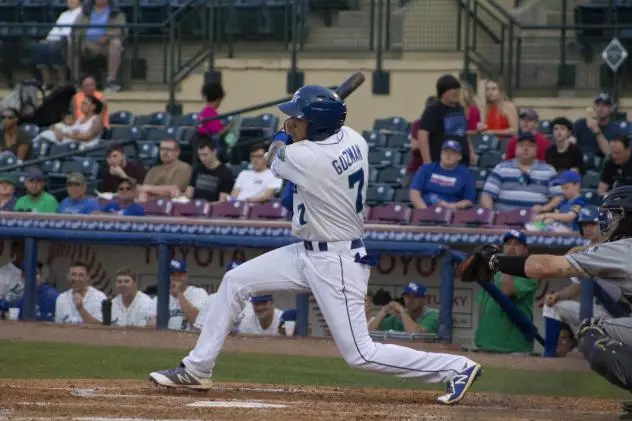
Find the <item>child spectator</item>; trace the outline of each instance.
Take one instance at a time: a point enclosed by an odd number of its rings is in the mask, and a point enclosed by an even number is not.
[[[205,84],[202,88],[202,95],[206,101],[206,105],[205,106],[198,115],[198,119],[201,120],[218,116],[218,109],[225,96],[225,93],[221,84],[215,83],[208,84]],[[219,119],[215,119],[215,120],[204,122],[197,127],[198,134],[204,136],[210,137],[216,134],[221,136],[230,130],[230,124],[225,127]]]
[[[580,228],[577,220],[577,216],[581,210],[585,205],[585,199],[580,195],[581,183],[581,175],[575,171],[568,170],[561,174],[559,180],[564,198],[554,212],[545,212],[535,216],[533,221],[541,221],[547,225],[553,225],[556,227],[555,231],[562,231],[564,227],[565,229],[579,232]]]

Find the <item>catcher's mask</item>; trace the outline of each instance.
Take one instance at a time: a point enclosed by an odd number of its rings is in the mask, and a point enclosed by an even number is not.
[[[614,189],[605,195],[600,208],[600,214],[599,219],[600,227],[606,241],[615,241],[622,238],[632,236],[632,186],[622,186]]]

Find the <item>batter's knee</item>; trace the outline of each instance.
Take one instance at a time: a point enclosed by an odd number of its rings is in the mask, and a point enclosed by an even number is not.
[[[589,327],[581,331],[581,336],[579,342],[579,348],[587,361],[589,362],[591,369],[599,374],[611,383],[624,389],[632,391],[632,348],[622,343],[611,338],[601,329],[597,327]]]

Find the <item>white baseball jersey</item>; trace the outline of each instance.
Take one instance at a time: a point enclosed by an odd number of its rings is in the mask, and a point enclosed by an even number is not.
[[[235,200],[244,200],[264,194],[268,190],[272,189],[276,191],[282,187],[282,180],[278,178],[268,168],[261,172],[246,169],[240,172],[235,182],[235,188],[239,189],[239,193]]]
[[[363,213],[368,181],[368,146],[362,135],[345,125],[338,133],[320,142],[302,141],[280,148],[270,168],[277,177],[293,182],[296,187],[293,198],[293,210],[292,231],[294,235],[304,240],[333,242],[354,240],[363,237]]]
[[[278,328],[283,311],[275,307],[272,322],[268,328],[263,329],[255,312],[250,302],[250,306],[247,305],[243,313],[243,317],[239,325],[238,329],[240,333],[258,335],[279,336]]]
[[[80,324],[84,322],[73,301],[73,290],[69,289],[58,296],[56,301],[55,310],[55,323],[74,324]],[[102,302],[107,298],[105,294],[96,288],[89,286],[86,294],[83,300],[83,306],[90,315],[98,320],[102,321]]]
[[[11,262],[10,262],[0,268],[0,299],[4,298],[8,301],[13,301],[22,297],[24,290],[24,285],[22,281],[22,271]]]
[[[190,322],[186,319],[186,315],[182,309],[178,300],[170,294],[169,297],[169,317],[168,328],[174,330],[192,331],[194,326],[195,321]],[[184,293],[184,297],[194,306],[200,310],[203,308],[208,295],[204,289],[192,286],[188,286]],[[157,296],[154,299],[154,306],[157,306]]]
[[[122,297],[119,293],[112,301],[111,320],[111,324],[115,326],[126,327],[124,326],[145,327],[149,321],[157,315],[157,309],[156,302],[147,295],[140,291],[138,291],[130,306],[126,307],[123,303]]]

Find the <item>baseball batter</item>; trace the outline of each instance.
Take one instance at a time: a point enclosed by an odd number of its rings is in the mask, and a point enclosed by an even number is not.
[[[289,117],[283,126],[295,142],[287,146],[282,142],[274,141],[266,156],[266,163],[276,176],[294,183],[292,232],[303,241],[268,252],[226,273],[213,302],[213,312],[207,312],[197,344],[178,368],[150,373],[150,380],[159,385],[203,390],[212,388],[211,378],[215,362],[232,325],[242,311],[249,296],[254,293],[276,290],[312,291],[341,354],[350,366],[401,377],[413,377],[434,383],[445,382],[448,390],[438,400],[445,404],[454,404],[462,399],[482,371],[479,364],[463,356],[423,352],[400,346],[373,342],[369,335],[364,307],[371,261],[367,255],[363,241],[363,215],[368,179],[368,145],[360,134],[345,125],[346,109],[344,101],[332,90],[318,86],[306,86],[299,89],[290,101],[280,105],[279,109]]]

